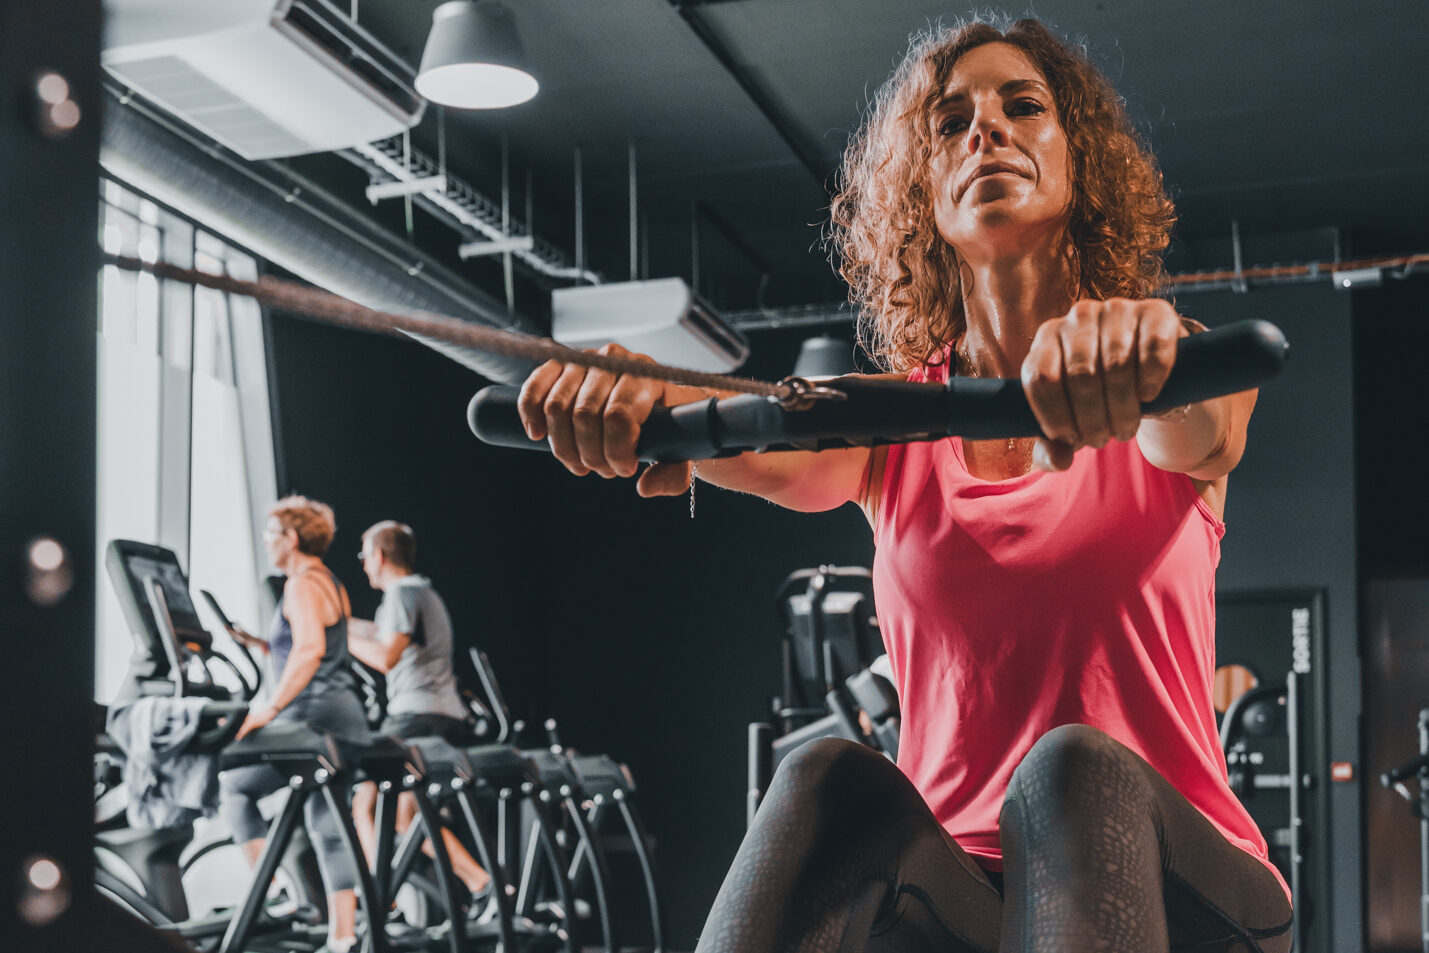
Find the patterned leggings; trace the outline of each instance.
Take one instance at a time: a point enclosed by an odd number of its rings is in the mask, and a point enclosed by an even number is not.
[[[1230,843],[1144,760],[1100,731],[1079,724],[1053,729],[1034,746],[1014,773],[1000,818],[1006,895],[948,836],[907,778],[880,754],[848,742],[826,739],[804,746],[782,764],[712,908],[696,953],[1024,953],[1152,953],[1171,950],[1204,953],[1287,953],[1290,943],[1291,906],[1277,880],[1261,862]]]
[[[234,842],[240,844],[266,837],[268,826],[258,807],[258,800],[286,786],[288,777],[269,764],[257,764],[226,770],[220,776],[220,813],[232,832]],[[330,894],[356,888],[357,874],[340,819],[333,815],[320,791],[313,791],[303,806],[305,823],[315,852],[326,891]],[[345,806],[350,797],[350,786],[340,776],[332,782],[340,803]]]

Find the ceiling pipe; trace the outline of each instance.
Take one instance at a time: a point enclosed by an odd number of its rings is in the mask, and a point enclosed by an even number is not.
[[[637,154],[637,147],[633,140],[628,143],[628,188],[629,264],[630,280],[634,281],[640,278],[638,265],[639,259],[638,232]]]
[[[310,181],[274,163],[244,161],[119,89],[107,87],[112,99],[106,104],[100,162],[109,174],[260,257],[313,284],[367,306],[385,310],[428,310],[491,327],[540,333],[535,321],[516,315],[435,260],[384,229]],[[451,347],[437,347],[443,353],[492,381],[519,383],[533,367],[529,362]]]
[[[1429,251],[1402,255],[1370,257],[1344,261],[1339,260],[1260,266],[1239,265],[1229,269],[1180,273],[1168,276],[1161,293],[1243,292],[1260,287],[1330,280],[1338,290],[1351,290],[1378,285],[1385,278],[1404,279],[1416,274],[1429,274]],[[721,312],[727,324],[741,331],[751,331],[847,324],[854,320],[855,313],[849,304],[841,302]]]

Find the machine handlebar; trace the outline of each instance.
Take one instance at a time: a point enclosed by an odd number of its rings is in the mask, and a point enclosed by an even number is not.
[[[936,439],[953,434],[972,439],[999,439],[1040,436],[1041,431],[1017,379],[952,378],[945,385],[850,376],[819,383],[843,394],[841,399],[815,399],[807,409],[787,410],[771,399],[749,394],[656,408],[641,429],[638,456],[647,463],[708,459],[751,451],[816,450]],[[1282,332],[1273,324],[1254,319],[1180,339],[1175,364],[1159,396],[1141,408],[1146,415],[1253,388],[1277,376],[1289,349]],[[549,450],[548,443],[527,438],[517,410],[518,387],[490,386],[478,392],[468,406],[468,422],[474,434],[488,444],[516,448]]]

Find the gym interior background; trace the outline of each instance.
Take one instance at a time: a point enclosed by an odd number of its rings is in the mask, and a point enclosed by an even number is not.
[[[745,723],[765,718],[781,665],[773,592],[789,571],[819,564],[870,565],[872,543],[857,511],[798,517],[753,499],[702,488],[691,520],[688,499],[639,501],[626,483],[572,479],[545,456],[485,447],[468,433],[466,400],[489,380],[519,381],[520,368],[488,361],[482,374],[418,343],[355,335],[242,304],[162,289],[164,315],[188,314],[185,332],[129,314],[126,347],[146,353],[152,377],[116,380],[114,345],[95,346],[98,314],[142,287],[101,279],[96,239],[155,243],[165,256],[309,280],[376,306],[425,306],[487,324],[549,331],[551,291],[575,268],[608,282],[677,276],[694,286],[751,345],[742,373],[771,380],[787,374],[805,337],[851,334],[843,293],[818,242],[832,171],[864,104],[914,30],[952,9],[916,0],[610,0],[508,0],[542,90],[531,102],[498,112],[427,109],[404,147],[402,137],[282,159],[247,160],[100,62],[102,5],[88,0],[11,1],[0,8],[0,392],[3,396],[0,539],[12,676],[0,706],[15,768],[1,795],[2,929],[49,949],[85,937],[91,665],[105,590],[95,572],[106,519],[138,517],[104,494],[118,474],[99,465],[116,441],[152,431],[145,503],[154,538],[233,587],[250,629],[259,623],[255,518],[266,494],[300,491],[332,503],[340,521],[332,562],[364,616],[376,605],[353,559],[362,527],[395,516],[418,530],[422,564],[450,603],[460,642],[488,652],[520,717],[557,717],[565,744],[610,753],[632,767],[657,850],[673,948],[690,949],[744,827]],[[1310,939],[1318,952],[1419,948],[1417,821],[1377,775],[1416,754],[1416,713],[1429,703],[1429,504],[1418,465],[1429,423],[1421,366],[1429,347],[1429,278],[1401,266],[1371,267],[1332,281],[1338,262],[1429,252],[1429,132],[1416,105],[1429,88],[1429,11],[1415,0],[1254,5],[1059,1],[1037,4],[1037,15],[1085,41],[1157,151],[1181,214],[1171,271],[1223,273],[1177,291],[1179,308],[1213,326],[1249,316],[1275,321],[1293,344],[1284,377],[1264,390],[1229,498],[1220,591],[1227,596],[1314,591],[1322,601],[1323,760],[1306,766],[1324,813],[1305,837],[1325,878]],[[331,3],[414,70],[431,22],[432,0]],[[67,911],[39,925],[25,919],[20,870],[37,854],[60,860],[73,895]],[[439,163],[462,189],[368,203],[367,186],[412,176]],[[504,194],[508,234],[534,236],[533,252],[461,259],[457,247],[500,228]],[[34,87],[45,71],[63,74],[79,120],[56,129]],[[25,562],[36,537],[60,540],[69,558],[58,571]],[[1278,263],[1316,263],[1304,280],[1244,278],[1247,270]]]

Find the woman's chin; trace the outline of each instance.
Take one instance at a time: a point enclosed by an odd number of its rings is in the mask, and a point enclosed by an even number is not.
[[[960,258],[970,261],[985,257],[999,257],[1011,251],[1031,249],[1042,244],[1041,236],[1058,233],[1065,227],[1065,215],[1049,216],[1024,204],[1010,201],[981,203],[954,227],[942,232],[944,239],[958,251]]]

